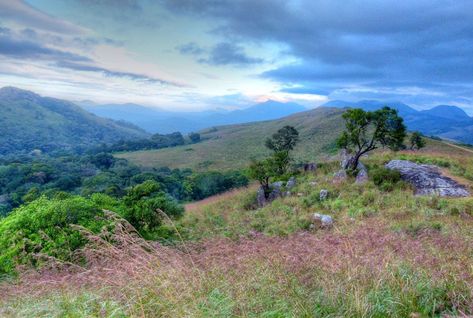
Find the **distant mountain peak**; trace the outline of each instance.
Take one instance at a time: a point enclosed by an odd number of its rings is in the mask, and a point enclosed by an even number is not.
[[[427,110],[422,111],[422,113],[428,114],[434,116],[452,119],[466,119],[464,120],[472,119],[464,110],[459,107],[450,105],[440,105]]]
[[[41,97],[37,94],[31,91],[26,90],[11,86],[7,86],[5,87],[0,88],[0,95],[2,98],[15,99],[19,98],[33,100]]]

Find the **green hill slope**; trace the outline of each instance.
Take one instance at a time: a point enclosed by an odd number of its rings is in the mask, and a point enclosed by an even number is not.
[[[276,120],[261,122],[217,127],[201,131],[201,137],[205,140],[197,144],[157,150],[141,151],[117,154],[117,157],[125,158],[137,164],[147,167],[158,167],[167,166],[173,168],[191,168],[196,170],[211,169],[230,169],[239,168],[247,165],[250,159],[260,159],[270,153],[264,146],[265,139],[270,136],[283,126],[288,125],[294,126],[300,132],[300,141],[294,152],[295,160],[301,162],[309,162],[334,153],[335,149],[335,140],[343,128],[342,109],[328,108],[323,107],[289,116]]]
[[[111,143],[123,139],[130,139],[147,136],[145,132],[130,124],[122,123],[98,117],[85,111],[74,104],[67,101],[39,96],[31,92],[11,87],[0,88],[0,154],[5,154],[36,149],[47,151],[78,148],[96,145],[100,143]]]

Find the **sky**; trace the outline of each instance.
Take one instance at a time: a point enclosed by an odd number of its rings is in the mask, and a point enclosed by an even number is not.
[[[99,103],[135,103],[172,110],[235,109],[270,99],[297,102],[311,108],[336,99],[351,101],[370,99],[404,102],[421,110],[440,104],[459,105],[473,116],[473,1],[399,0],[367,0],[361,1],[311,0],[71,0],[0,0],[0,86],[16,86],[45,95],[77,101],[90,100]]]

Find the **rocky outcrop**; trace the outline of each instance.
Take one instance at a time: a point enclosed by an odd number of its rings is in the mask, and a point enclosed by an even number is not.
[[[416,195],[435,195],[447,197],[465,197],[470,195],[469,191],[465,187],[454,180],[442,174],[439,168],[433,165],[417,164],[413,162],[405,160],[393,160],[384,166],[389,169],[399,171],[403,180],[413,185]]]
[[[353,157],[346,149],[342,149],[340,153],[340,163],[341,169],[334,174],[333,183],[339,183],[347,179],[347,175],[346,171],[350,163],[353,159]],[[368,181],[369,177],[368,176],[368,170],[361,161],[358,161],[357,168],[357,172],[355,182],[358,184],[362,184]]]
[[[291,194],[291,190],[296,186],[296,179],[292,176],[286,183],[279,181],[275,182],[270,185],[270,191],[266,197],[263,187],[259,187],[257,194],[257,203],[259,207],[262,207],[278,198],[288,196]]]

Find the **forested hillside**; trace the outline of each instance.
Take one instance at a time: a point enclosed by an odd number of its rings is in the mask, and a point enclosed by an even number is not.
[[[130,124],[111,120],[98,117],[67,101],[40,96],[32,92],[10,87],[0,88],[0,154],[3,155],[16,152],[29,152],[36,149],[46,152],[62,150],[78,150],[104,143],[115,143],[122,139],[134,139],[148,136],[146,132]]]

